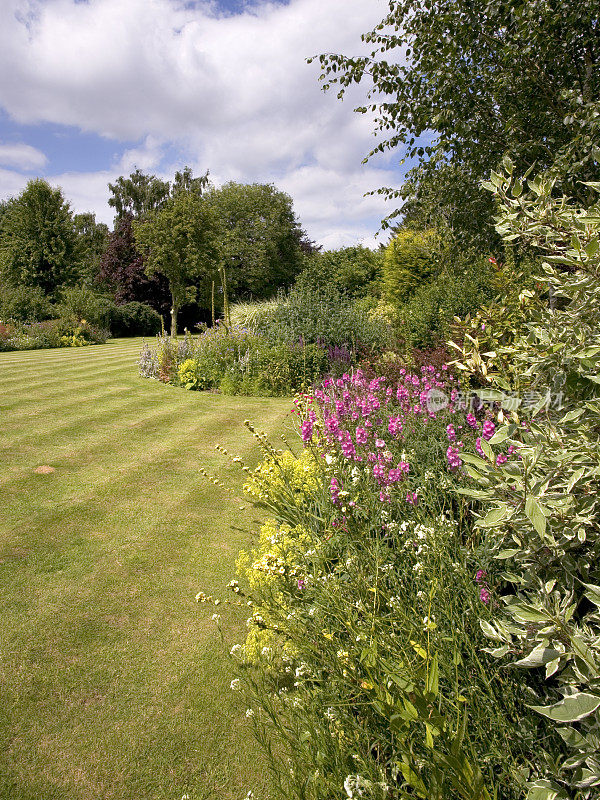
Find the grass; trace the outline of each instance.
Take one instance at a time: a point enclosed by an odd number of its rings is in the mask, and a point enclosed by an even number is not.
[[[21,800],[178,800],[187,793],[191,800],[243,798],[251,787],[259,797],[265,789],[264,769],[238,697],[229,689],[232,668],[211,616],[218,609],[228,644],[244,639],[244,607],[196,605],[196,592],[225,597],[238,549],[248,546],[259,519],[241,497],[204,482],[198,471],[199,464],[239,490],[243,478],[213,450],[216,442],[251,462],[258,457],[254,441],[242,426],[246,417],[271,434],[282,430],[290,400],[230,397],[188,392],[138,378],[136,362],[141,340],[114,340],[105,345],[86,348],[0,354],[0,610],[0,799]],[[45,464],[56,471],[41,475],[34,470]]]

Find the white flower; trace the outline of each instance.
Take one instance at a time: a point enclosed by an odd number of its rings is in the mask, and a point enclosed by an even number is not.
[[[230,655],[236,657],[234,656],[238,656],[241,652],[242,648],[240,644],[234,644],[231,649],[230,651]]]
[[[271,655],[271,651],[272,652],[270,647],[263,647],[261,651],[261,655],[264,657],[268,657]]]
[[[361,797],[365,795],[365,791],[371,788],[372,786],[371,782],[363,778],[359,775],[348,775],[344,782],[344,788],[348,797],[351,798]]]
[[[211,618],[217,625],[219,624],[221,619],[221,615],[216,613],[214,614],[213,614]]]
[[[326,454],[325,459],[325,460],[328,465],[331,465],[332,464],[334,459],[333,458],[330,454]]]
[[[239,678],[236,678],[231,681],[230,685],[230,689],[234,691],[239,691],[241,688],[241,682]]]
[[[249,718],[253,717],[255,713],[253,709],[252,708],[248,708],[246,711],[245,715],[248,719]]]

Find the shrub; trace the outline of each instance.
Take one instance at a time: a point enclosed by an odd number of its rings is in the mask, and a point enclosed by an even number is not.
[[[596,798],[600,789],[600,560],[600,396],[598,366],[600,351],[600,202],[583,212],[564,198],[553,198],[553,182],[539,179],[531,180],[525,193],[522,181],[512,178],[512,163],[505,161],[505,175],[493,174],[492,188],[503,205],[498,230],[512,239],[519,238],[542,249],[546,257],[540,281],[548,288],[549,304],[537,304],[508,346],[499,348],[499,360],[512,358],[512,383],[534,398],[532,422],[521,425],[522,404],[507,396],[512,410],[509,419],[479,456],[469,456],[470,467],[484,491],[476,492],[484,506],[477,523],[496,598],[492,618],[481,624],[491,642],[488,650],[508,671],[521,671],[521,680],[532,688],[527,714],[546,720],[555,730],[554,737],[539,741],[529,788],[532,796]],[[520,456],[517,462],[501,463],[495,446],[514,448]],[[492,375],[491,384],[501,398],[504,381]]]
[[[87,287],[81,286],[64,288],[61,293],[61,299],[56,308],[60,317],[70,320],[75,324],[83,320],[93,326],[106,330],[110,330],[112,320],[116,307],[113,301],[108,298],[93,291]]]
[[[382,320],[376,320],[371,317],[368,307],[359,301],[354,302],[334,291],[315,293],[307,288],[297,287],[254,322],[252,330],[274,342],[318,344],[324,347],[346,347],[355,359],[362,348],[383,350],[394,341],[390,326]]]
[[[351,299],[378,295],[380,290],[379,283],[381,278],[384,249],[374,250],[360,246],[356,246],[315,253],[306,260],[306,265],[297,277],[295,287],[306,291],[319,294],[334,291]]]
[[[84,346],[90,344],[101,344],[105,342],[109,333],[86,322],[77,324],[71,320],[61,319],[59,320],[49,320],[32,324],[3,326],[0,332],[0,350],[23,350],[42,349],[73,346]]]
[[[162,323],[161,316],[150,306],[144,303],[132,301],[115,307],[111,311],[110,327],[112,335],[117,337],[140,336],[154,336],[161,331]]]
[[[398,232],[390,242],[385,251],[383,262],[382,292],[384,299],[396,307],[408,301],[417,289],[424,283],[428,282],[438,269],[439,257],[436,251],[434,234],[430,231],[422,231],[408,228]]]
[[[273,344],[256,335],[250,334],[247,330],[234,327],[230,332],[220,328],[209,329],[194,342],[193,354],[183,362],[179,362],[177,383],[189,389],[201,389],[218,388],[225,394],[278,395],[292,394],[296,390],[315,381],[327,369],[327,353],[316,345],[292,346],[284,344]]]
[[[6,322],[10,320],[17,322],[34,322],[48,319],[53,316],[53,307],[43,292],[39,287],[3,285],[0,295],[0,319]]]

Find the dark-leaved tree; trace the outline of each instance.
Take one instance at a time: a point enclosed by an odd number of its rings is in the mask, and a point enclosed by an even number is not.
[[[126,213],[116,222],[114,231],[110,233],[107,246],[100,260],[99,275],[99,283],[112,294],[118,304],[134,301],[146,303],[163,315],[167,313],[170,306],[170,297],[167,278],[158,274],[150,277],[146,274],[143,256],[137,251],[132,225],[133,217],[130,213]]]

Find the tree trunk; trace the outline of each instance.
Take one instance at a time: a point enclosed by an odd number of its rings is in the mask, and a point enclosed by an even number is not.
[[[176,339],[177,335],[177,318],[179,307],[174,294],[172,294],[171,324],[171,337]]]

